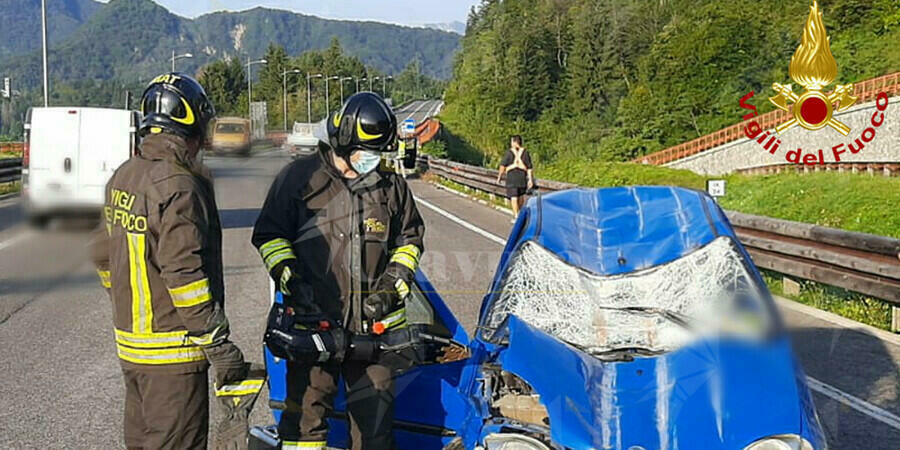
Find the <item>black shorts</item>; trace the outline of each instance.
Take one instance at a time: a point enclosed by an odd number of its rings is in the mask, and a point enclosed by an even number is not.
[[[520,169],[514,169],[507,172],[506,183],[507,197],[519,197],[524,195],[527,191],[527,173]]]

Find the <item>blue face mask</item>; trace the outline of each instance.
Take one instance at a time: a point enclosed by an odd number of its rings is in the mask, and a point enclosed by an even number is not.
[[[362,150],[358,150],[354,155],[359,154],[359,158],[354,161],[351,155],[351,164],[354,170],[360,175],[364,175],[376,169],[380,163],[381,157],[379,153]]]

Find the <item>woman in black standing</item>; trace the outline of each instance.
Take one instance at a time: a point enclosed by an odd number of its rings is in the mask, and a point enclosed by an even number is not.
[[[518,135],[511,136],[511,144],[500,164],[497,182],[500,182],[504,174],[508,175],[506,181],[507,195],[510,199],[511,204],[514,216],[517,217],[526,199],[525,195],[527,190],[531,189],[534,185],[533,165],[529,154],[522,144],[522,138]]]

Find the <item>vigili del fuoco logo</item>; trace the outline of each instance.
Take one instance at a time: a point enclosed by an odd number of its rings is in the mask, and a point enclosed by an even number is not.
[[[790,114],[791,118],[775,127],[775,134],[763,130],[757,121],[751,121],[744,128],[744,135],[760,144],[765,151],[775,155],[782,143],[781,139],[787,131],[798,126],[811,131],[819,130],[828,127],[847,137],[853,130],[834,116],[834,112],[842,112],[857,102],[857,97],[853,96],[854,84],[837,85],[833,91],[826,94],[823,90],[837,78],[837,63],[831,52],[829,39],[823,21],[823,16],[815,0],[810,9],[800,44],[791,59],[789,67],[789,77],[803,88],[802,93],[795,93],[791,84],[784,85],[776,82],[771,85],[776,94],[768,100],[779,109]],[[884,112],[889,104],[886,93],[879,93],[876,99],[876,110],[871,119],[871,126],[864,128],[853,142],[837,144],[830,148],[835,162],[840,162],[840,155],[849,152],[856,155],[875,137],[876,131],[884,122]],[[821,148],[816,152],[804,153],[802,146],[784,153],[786,161],[798,164],[812,165],[825,163],[825,151]],[[753,111],[743,116],[744,121],[757,117],[756,106],[746,103],[755,93],[751,91],[739,100],[739,107]]]

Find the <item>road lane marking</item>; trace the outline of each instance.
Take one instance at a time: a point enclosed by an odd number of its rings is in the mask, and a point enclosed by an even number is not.
[[[441,106],[441,102],[439,101],[435,101],[436,104],[433,110],[430,111],[428,117],[432,117],[437,113]]]
[[[842,391],[818,380],[814,378],[807,376],[807,380],[811,389],[860,412],[900,431],[900,417],[888,411]]]
[[[8,247],[13,246],[22,241],[32,236],[32,232],[28,231],[24,231],[19,234],[12,237],[0,243],[0,251]]]
[[[498,236],[476,226],[442,209],[418,196],[414,196],[416,203],[421,204],[433,210],[439,214],[463,227],[480,235],[502,246],[505,246],[506,241]]]
[[[876,420],[894,428],[900,430],[900,418],[890,412],[814,378],[807,376],[809,387],[813,390],[854,409]],[[415,195],[416,202],[429,208],[448,219],[502,246],[506,246],[506,241],[498,236],[471,223]]]

